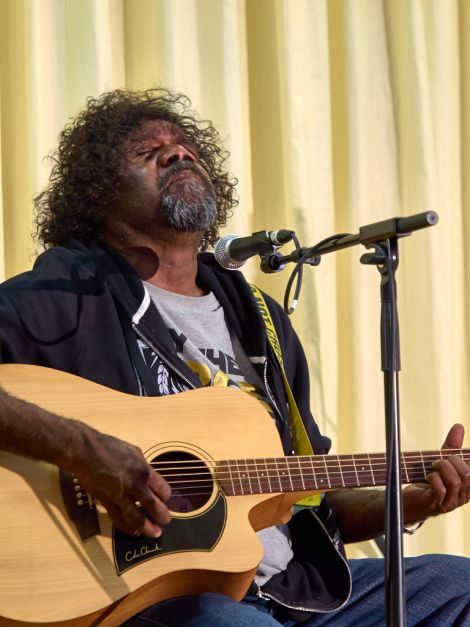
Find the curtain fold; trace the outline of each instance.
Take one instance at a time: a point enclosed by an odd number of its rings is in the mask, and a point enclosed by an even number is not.
[[[188,94],[201,117],[214,120],[230,152],[229,169],[239,180],[240,203],[226,232],[245,234],[261,229],[294,228],[305,247],[335,233],[356,232],[362,224],[432,210],[439,212],[439,225],[400,240],[400,265],[397,273],[403,371],[400,376],[402,450],[431,449],[440,446],[452,422],[462,422],[470,433],[468,375],[470,296],[468,287],[470,218],[469,155],[470,135],[470,6],[466,0],[80,0],[0,0],[0,272],[5,278],[29,268],[37,252],[31,238],[33,214],[32,199],[46,183],[51,165],[43,158],[55,148],[60,130],[80,109],[86,98],[114,88],[143,89],[157,85]],[[357,247],[324,257],[318,267],[305,267],[303,291],[292,321],[304,344],[311,372],[312,407],[321,429],[333,438],[335,453],[384,451],[383,384],[380,369],[379,316],[379,275],[376,269],[359,263],[364,250]],[[432,551],[470,554],[470,508],[428,521],[418,534],[404,540],[408,555]],[[276,275],[262,275],[253,259],[246,267],[246,275],[281,301],[291,267]],[[350,555],[375,554],[374,545],[351,546]]]

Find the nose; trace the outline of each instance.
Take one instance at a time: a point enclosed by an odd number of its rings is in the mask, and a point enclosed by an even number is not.
[[[183,146],[177,144],[175,145],[169,146],[162,151],[159,156],[158,162],[160,167],[167,167],[180,161],[186,161],[195,162],[195,157],[188,149]]]

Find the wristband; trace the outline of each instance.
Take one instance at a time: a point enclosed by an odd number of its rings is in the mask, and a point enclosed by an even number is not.
[[[404,530],[403,528],[405,534],[412,535],[414,534],[421,528],[425,521],[423,520],[421,520],[414,526],[410,528],[404,526]]]

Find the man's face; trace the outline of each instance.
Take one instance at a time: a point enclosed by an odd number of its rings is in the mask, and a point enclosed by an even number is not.
[[[145,122],[128,141],[126,149],[126,172],[122,180],[120,199],[116,210],[124,220],[137,229],[145,229],[155,224],[172,228],[178,231],[194,232],[207,230],[216,222],[217,210],[213,186],[206,171],[201,164],[196,147],[189,142],[179,126],[166,122],[157,120]]]

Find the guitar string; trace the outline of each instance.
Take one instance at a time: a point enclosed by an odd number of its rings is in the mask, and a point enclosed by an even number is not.
[[[351,454],[329,455],[297,456],[272,457],[260,458],[245,458],[245,461],[251,460],[250,465],[264,463],[268,460],[272,460],[272,463],[280,463],[280,461],[286,461],[286,463],[309,463],[312,461],[323,464],[337,464],[343,462],[357,462],[363,459],[369,464],[369,458],[380,463],[385,459],[385,453],[372,453],[368,454]],[[419,463],[423,459],[433,460],[433,459],[445,457],[449,455],[456,455],[466,460],[464,461],[470,461],[470,449],[437,449],[434,451],[428,451],[424,452],[416,451],[402,453],[402,461],[411,461],[416,458]],[[189,466],[193,464],[218,463],[239,463],[243,460],[237,459],[221,460],[218,462],[211,460],[196,459],[192,460],[184,460],[184,464]],[[166,460],[162,461],[152,461],[151,465],[164,465],[181,464],[182,460]],[[379,459],[374,460],[374,456]]]
[[[250,477],[259,474],[263,476],[267,473],[273,473],[274,475],[286,472],[300,476],[307,474],[317,474],[321,475],[336,474],[341,474],[341,472],[362,472],[371,473],[375,471],[380,472],[387,469],[386,463],[364,466],[358,468],[354,465],[345,465],[326,468],[322,467],[316,468],[310,465],[301,466],[297,465],[291,469],[289,465],[268,467],[268,465],[259,465],[250,468],[240,463],[235,467],[224,465],[215,465],[211,467],[213,472],[217,472],[217,475],[250,473]],[[210,468],[192,468],[188,467],[170,468],[163,466],[158,470],[160,474],[166,473],[170,476],[204,476],[211,473]],[[433,465],[428,462],[424,464],[419,463],[412,466],[401,465],[402,471],[407,472],[422,471],[423,466],[431,469]]]
[[[337,474],[353,472],[379,473],[387,468],[386,461],[372,463],[366,462],[356,463],[342,464],[330,461],[327,466],[323,464],[302,462],[294,464],[290,461],[283,464],[271,462],[244,463],[238,459],[236,466],[225,462],[209,462],[205,468],[199,464],[197,467],[187,465],[170,467],[166,464],[151,463],[152,467],[160,472],[175,476],[202,476],[210,472],[209,467],[220,476],[224,474],[230,475],[244,473],[254,474],[255,478],[259,473],[261,477],[267,473],[279,474],[279,470],[296,475],[296,470],[299,476],[315,473],[319,475]],[[401,467],[404,473],[410,474],[416,471],[420,472],[424,466],[430,470],[433,468],[430,462],[442,458],[438,457],[416,462],[402,460]],[[469,459],[464,458],[464,461],[470,461],[470,456]],[[290,466],[294,466],[293,470]]]
[[[335,477],[330,473],[319,474],[309,477],[305,475],[298,474],[282,475],[277,474],[263,475],[240,476],[228,475],[222,478],[218,472],[215,479],[219,481],[226,481],[231,478],[239,482],[247,482],[251,480],[267,481],[269,479],[277,479],[280,481],[290,478],[296,481],[308,480],[317,478],[322,483],[326,478],[333,482],[338,486],[344,483],[357,483],[356,477],[356,473],[350,472],[349,476],[345,475],[344,482],[340,479],[341,475],[337,473]],[[172,474],[167,475],[163,475],[169,483],[176,485],[181,484],[186,485],[190,483],[196,483],[200,485],[204,483],[211,484],[215,480],[211,478],[194,479],[192,475],[188,474],[189,479],[183,479],[175,478]],[[382,471],[374,476],[366,471],[361,471],[357,474],[365,481],[369,477],[372,482],[380,477],[386,477],[386,472]],[[424,480],[423,473],[408,473],[407,477],[403,475],[402,479],[410,482]]]
[[[220,463],[208,462],[213,465],[218,481],[228,480],[238,482],[240,487],[244,491],[249,485],[248,493],[257,493],[257,489],[252,489],[251,480],[258,481],[260,493],[264,488],[260,485],[262,481],[270,483],[268,493],[273,491],[270,480],[278,478],[279,488],[285,491],[304,490],[304,480],[310,478],[304,473],[292,473],[289,467],[295,461],[297,465],[297,469],[301,471],[306,468],[315,482],[315,486],[307,489],[326,489],[325,478],[331,488],[331,481],[336,482],[336,475],[341,476],[341,481],[336,483],[334,487],[348,484],[351,477],[357,477],[350,484],[356,486],[358,473],[362,478],[370,476],[373,485],[378,481],[386,470],[384,459],[384,454],[370,454],[366,459],[366,468],[358,468],[354,462],[354,469],[348,470],[341,461],[355,462],[360,460],[364,455],[330,456],[318,456],[314,458],[310,456],[283,458],[266,458],[252,461],[248,464],[248,457],[244,464],[240,459],[236,461],[237,469],[235,475],[229,460]],[[424,456],[420,453],[418,457],[416,452],[402,454],[402,469],[406,479],[405,483],[411,483],[423,480],[423,470],[432,470],[424,467],[424,461],[438,460],[456,450],[466,462],[464,455],[469,449],[439,449],[434,452],[427,452]],[[191,471],[190,465],[198,464],[201,473],[177,474],[170,472],[166,475],[170,484],[178,489],[178,484],[184,484],[185,490],[204,489],[201,484],[205,482],[208,490],[212,491],[213,479],[207,476],[208,471],[203,465],[209,463],[199,460],[185,460],[185,466],[173,467],[172,471],[178,470]],[[163,466],[163,470],[169,471],[168,464],[182,464],[181,460],[167,460],[163,462],[152,462],[153,467]],[[406,461],[411,463],[414,458],[422,468],[406,468]],[[185,496],[207,496],[208,491],[201,493],[188,492]],[[283,478],[289,480],[291,490],[285,488],[281,483]],[[253,475],[250,467],[254,466],[256,473],[260,472],[259,466],[264,464],[261,474]],[[281,467],[281,471],[289,474],[279,474],[279,460],[285,461],[285,466]],[[380,456],[380,460],[372,463],[370,459],[372,455]],[[267,468],[268,460],[277,467],[273,474],[273,468]],[[322,466],[321,470],[312,468],[312,461]],[[198,474],[207,478],[202,481],[196,478]],[[339,473],[332,470],[332,466],[339,468]],[[302,486],[296,484],[291,483],[302,481]],[[187,485],[194,482],[194,486]]]
[[[279,490],[286,492],[292,491],[325,490],[327,486],[323,485],[319,486],[319,483],[323,483],[325,477],[328,477],[329,488],[349,484],[348,478],[354,477],[349,485],[357,485],[357,480],[353,480],[358,474],[364,479],[363,475],[369,475],[373,485],[380,476],[384,480],[386,471],[382,470],[374,476],[370,471],[358,469],[359,471],[349,471],[350,477],[346,476],[346,482],[342,476],[342,481],[331,487],[331,481],[337,478],[326,472],[316,474],[316,478],[312,477],[315,481],[315,485],[305,489],[304,484],[304,480],[309,478],[305,475],[299,474],[279,475],[279,473],[261,476],[245,476],[234,477],[232,473],[226,472],[225,474],[229,476],[231,483],[238,482],[239,488],[249,493],[269,493],[276,492],[272,487],[270,479],[278,479]],[[206,491],[197,493],[191,492],[181,493],[176,496],[207,496],[209,491],[211,492],[214,482],[211,477],[203,481],[199,480],[189,479],[174,481],[175,475],[168,475],[169,483],[177,488],[178,484],[183,483],[185,490],[204,489],[202,483],[206,483],[207,487]],[[423,481],[422,469],[410,469],[403,483],[410,483]],[[252,489],[251,479],[258,480],[259,489]],[[282,485],[282,478],[289,479],[291,489]],[[225,473],[217,472],[217,478],[219,482],[225,480],[220,476]],[[260,484],[263,482],[268,482],[269,488],[265,490],[268,486]],[[193,486],[187,485],[191,482],[197,484]],[[225,490],[228,492],[235,491],[235,485],[232,490]],[[370,479],[367,485],[371,485]],[[297,482],[295,485],[291,482]],[[362,485],[366,485],[364,481]],[[194,475],[187,475],[191,477]]]
[[[291,470],[298,471],[302,471],[299,476],[306,472],[322,474],[349,472],[347,471],[355,472],[358,468],[358,464],[340,464],[336,462],[330,462],[326,467],[322,464],[316,464],[318,467],[312,464],[308,464],[304,461],[296,464],[287,461],[284,465],[277,464],[273,462],[244,463],[240,460],[237,460],[236,466],[225,462],[218,462],[207,463],[208,468],[200,465],[196,467],[187,465],[175,467],[170,467],[166,464],[160,464],[152,463],[152,467],[161,473],[166,471],[169,474],[177,475],[179,470],[190,473],[190,476],[208,474],[210,467],[220,475],[224,473],[228,474],[244,472],[251,473],[261,473],[261,477],[265,472],[274,472],[274,474],[279,474],[279,470],[291,472]],[[404,471],[410,473],[424,466],[431,467],[430,462],[440,458],[438,457],[427,460],[411,462],[402,462],[401,466]],[[387,468],[386,461],[380,462],[359,464],[359,472],[379,472],[383,469]],[[470,459],[464,459],[464,461],[470,461]],[[289,466],[294,466],[293,470]],[[193,471],[202,471],[198,473]]]
[[[259,486],[252,487],[248,482],[248,478],[240,478],[232,477],[231,481],[237,483],[232,488],[222,485],[222,489],[229,494],[237,492],[237,488],[249,494],[268,493],[299,491],[317,491],[321,492],[330,489],[336,489],[345,485],[357,486],[357,481],[353,480],[350,484],[346,481],[333,485],[319,485],[315,481],[315,485],[307,486],[300,479],[291,476],[292,483],[286,487],[280,479],[278,482],[278,489],[270,483],[259,481]],[[214,482],[209,480],[204,487],[200,482],[195,482],[195,486],[187,486],[188,481],[180,482],[176,482],[169,479],[169,484],[176,489],[178,489],[178,484],[182,482],[185,491],[179,491],[174,497],[184,497],[207,496],[212,493]],[[424,481],[421,474],[417,476],[404,481],[404,484],[410,484]],[[371,481],[360,484],[366,488],[375,484]],[[200,490],[206,490],[203,492],[194,492],[195,489]],[[271,475],[270,480],[275,479]],[[267,477],[262,479],[269,479]]]
[[[314,481],[316,485],[306,489],[315,489],[318,484],[322,484],[319,488],[324,488],[323,482],[326,481],[331,484],[332,480],[337,488],[347,484],[353,485],[357,485],[356,472],[350,471],[349,476],[343,473],[343,477],[337,472],[336,476],[331,473],[319,473],[310,477],[303,474],[296,474],[284,475],[274,474],[266,475],[236,476],[226,473],[227,477],[222,477],[221,473],[217,473],[216,478],[220,483],[230,479],[244,485],[247,484],[252,480],[257,480],[260,485],[271,479],[277,479],[280,486],[282,482],[288,479],[300,484],[295,486],[297,490],[302,483],[306,480],[310,479]],[[166,477],[171,486],[177,486],[181,483],[187,490],[203,487],[203,485],[212,486],[214,482],[213,478],[202,479],[193,479],[194,475],[189,474],[186,476],[191,478],[182,480],[169,473]],[[366,483],[365,479],[368,479],[368,484],[372,484],[376,483],[378,479],[386,476],[385,470],[374,475],[370,472],[361,469],[357,474],[363,479],[362,486]],[[403,472],[403,482],[408,483],[419,482],[424,480],[422,471],[416,472],[409,472],[406,477]],[[187,485],[191,483],[195,486]],[[341,477],[340,481],[336,480]]]

